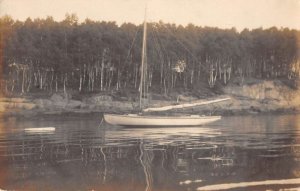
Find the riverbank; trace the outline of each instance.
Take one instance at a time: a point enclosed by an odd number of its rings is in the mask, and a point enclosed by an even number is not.
[[[222,102],[197,107],[182,109],[178,109],[172,112],[183,114],[190,114],[209,115],[213,114],[218,115],[245,115],[249,114],[254,115],[265,113],[298,113],[300,110],[300,91],[285,84],[280,81],[267,81],[249,80],[244,85],[238,85],[233,83],[223,87],[221,93],[212,97],[208,97],[204,99],[200,99],[195,96],[178,95],[171,97],[165,97],[153,94],[149,100],[145,100],[148,107],[159,107],[169,105],[175,105],[179,103],[216,99],[227,97],[232,98],[228,101]],[[32,96],[26,97],[0,98],[0,108],[1,116],[14,116],[29,117],[43,115],[57,115],[73,113],[75,114],[110,113],[133,113],[138,112],[138,102],[128,97],[124,97],[115,99],[115,97],[107,94],[96,94],[87,96],[77,97],[70,94],[55,93],[47,97],[39,98]],[[165,115],[170,113],[170,111],[159,113]]]

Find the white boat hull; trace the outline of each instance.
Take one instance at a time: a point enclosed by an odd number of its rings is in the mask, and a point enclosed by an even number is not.
[[[195,115],[187,116],[152,116],[130,115],[126,115],[108,114],[104,114],[104,120],[108,123],[112,125],[125,126],[197,126],[202,125],[216,121],[221,119],[221,116],[199,116]]]

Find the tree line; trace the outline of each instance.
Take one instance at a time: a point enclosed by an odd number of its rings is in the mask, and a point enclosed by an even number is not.
[[[65,20],[58,22],[51,17],[44,19],[28,19],[23,22],[13,19],[9,16],[0,17],[0,50],[1,62],[0,73],[2,69],[1,88],[6,94],[19,93],[23,94],[36,91],[55,92],[62,90],[77,90],[81,92],[89,92],[110,91],[126,89],[139,89],[143,26],[126,23],[119,26],[114,22],[95,21],[87,19],[80,24],[75,14],[66,14]],[[300,31],[286,28],[248,29],[239,32],[235,29],[222,29],[210,27],[201,27],[191,24],[184,26],[159,22],[157,23],[148,23],[147,48],[147,73],[145,77],[147,81],[146,87],[150,91],[157,90],[161,93],[167,94],[178,87],[187,90],[199,89],[202,85],[213,88],[218,84],[225,85],[233,79],[239,79],[241,83],[247,77],[263,79],[281,78],[291,80],[299,79],[300,73]]]

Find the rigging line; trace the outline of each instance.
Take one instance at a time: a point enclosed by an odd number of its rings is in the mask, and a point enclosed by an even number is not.
[[[155,44],[157,48],[157,52],[161,62],[163,63],[164,62],[163,55],[163,51],[165,50],[161,42],[158,41],[160,40],[158,36],[157,31],[153,30],[151,33],[153,37],[154,41]]]
[[[138,27],[138,30],[136,32],[130,47],[128,51],[127,58],[126,56],[125,63],[127,63],[129,57],[132,49],[133,49],[134,44],[137,37],[137,35],[140,30]]]
[[[179,40],[174,34],[172,34],[171,30],[162,24],[162,26],[168,30],[169,32],[181,46],[189,53],[190,53],[193,58],[198,61],[198,59],[185,45],[180,41]]]
[[[190,54],[194,59],[200,63],[202,62],[187,48],[182,42],[180,42],[174,34],[172,34],[171,30],[162,24],[161,26],[162,26],[168,30],[169,32],[181,46],[189,53],[190,53]],[[201,67],[206,70],[209,69],[209,68],[202,64],[200,64]]]
[[[154,25],[153,29],[155,30],[153,30],[156,34],[156,38],[158,43],[163,51],[161,52],[165,51],[163,52],[168,53],[166,50],[165,46],[164,48],[162,41],[161,43],[161,39],[160,39],[158,34],[160,33],[158,32],[156,27]],[[168,55],[167,57],[169,57]]]

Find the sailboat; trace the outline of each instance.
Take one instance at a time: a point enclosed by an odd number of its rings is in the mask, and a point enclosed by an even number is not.
[[[149,127],[154,126],[152,127],[173,126],[197,126],[207,124],[221,119],[221,116],[201,116],[197,115],[179,116],[164,116],[144,115],[148,112],[163,111],[174,109],[190,107],[214,103],[228,100],[231,98],[223,98],[221,99],[198,102],[167,106],[156,108],[147,108],[142,110],[144,114],[104,114],[103,118],[105,122],[112,125],[123,126],[136,126],[141,127],[145,126]],[[146,63],[147,65],[146,58],[146,35],[147,37],[146,30],[147,32],[146,12],[145,16],[143,32],[142,58],[141,66],[140,87],[140,97],[139,95],[140,108],[142,108],[142,101],[145,87],[145,83]]]

